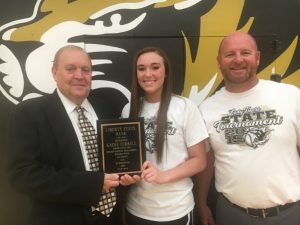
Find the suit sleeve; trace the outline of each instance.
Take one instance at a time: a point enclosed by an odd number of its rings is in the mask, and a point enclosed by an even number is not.
[[[21,104],[17,106],[12,120],[11,143],[8,155],[8,176],[13,187],[17,190],[27,195],[31,198],[40,201],[61,203],[68,204],[85,204],[89,205],[97,203],[101,193],[104,177],[103,173],[85,171],[82,165],[80,153],[73,153],[68,143],[69,133],[64,133],[62,138],[65,142],[64,146],[57,141],[57,137],[54,135],[51,127],[39,104]],[[66,156],[69,150],[70,156]]]

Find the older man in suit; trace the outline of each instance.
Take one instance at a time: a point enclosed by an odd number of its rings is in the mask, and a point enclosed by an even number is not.
[[[81,48],[69,45],[60,49],[55,56],[52,71],[54,79],[57,84],[57,89],[53,94],[25,101],[17,105],[12,124],[11,147],[9,154],[8,168],[10,181],[15,189],[29,196],[32,206],[29,224],[34,225],[85,225],[89,224],[114,225],[122,225],[119,200],[109,216],[103,215],[99,212],[92,212],[91,206],[97,204],[102,193],[120,185],[118,174],[106,174],[100,171],[91,171],[86,149],[78,124],[77,106],[83,107],[85,116],[91,121],[92,125],[96,128],[96,120],[100,118],[119,118],[120,106],[114,105],[110,98],[96,98],[90,95],[92,72],[91,60],[87,53]],[[129,183],[134,181],[129,179]]]

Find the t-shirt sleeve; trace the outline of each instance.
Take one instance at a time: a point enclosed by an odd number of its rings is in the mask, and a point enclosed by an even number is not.
[[[193,146],[194,145],[202,141],[208,137],[207,129],[206,128],[203,118],[199,110],[196,105],[189,100],[187,100],[185,118],[185,139],[187,147]]]
[[[297,145],[299,152],[300,150],[300,89],[298,89],[297,94],[297,110],[296,115],[297,121],[296,120],[297,125],[296,123],[297,129]]]

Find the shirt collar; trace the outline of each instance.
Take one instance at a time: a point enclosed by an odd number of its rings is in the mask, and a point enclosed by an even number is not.
[[[58,95],[62,102],[65,108],[67,113],[69,114],[72,113],[77,106],[75,103],[70,100],[64,95],[62,93],[58,88],[57,91]],[[91,107],[87,99],[84,99],[84,100],[81,105],[87,112],[90,112],[91,111]]]

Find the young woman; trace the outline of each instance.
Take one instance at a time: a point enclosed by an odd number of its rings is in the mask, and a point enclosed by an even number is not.
[[[134,73],[132,84],[130,110],[130,117],[144,117],[145,123],[146,155],[147,160],[143,165],[143,170],[141,176],[141,180],[131,186],[128,192],[126,206],[126,219],[128,225],[193,225],[193,218],[192,214],[194,206],[194,200],[192,191],[193,185],[191,177],[205,168],[206,164],[206,153],[204,147],[204,139],[208,137],[203,120],[197,107],[189,99],[172,94],[172,76],[168,59],[160,49],[153,47],[148,47],[138,52],[134,62]]]

